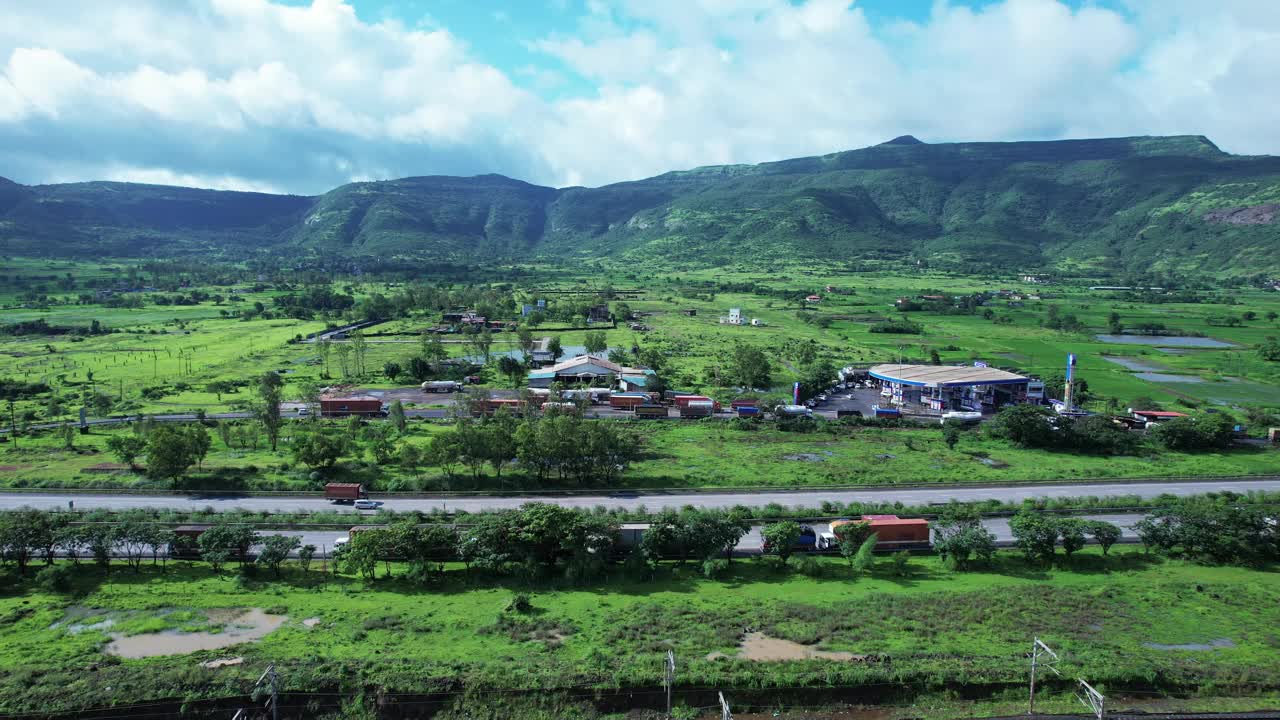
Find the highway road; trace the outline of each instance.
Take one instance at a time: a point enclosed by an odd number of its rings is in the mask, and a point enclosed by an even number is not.
[[[775,503],[787,507],[818,507],[823,501],[894,503],[915,506],[946,503],[951,500],[966,502],[997,500],[1014,503],[1037,498],[1134,495],[1148,499],[1163,494],[1182,496],[1212,492],[1280,491],[1280,475],[1258,480],[1218,480],[1133,483],[1096,483],[1012,486],[947,485],[934,488],[895,489],[891,487],[832,490],[643,493],[622,491],[595,495],[537,495],[495,496],[465,495],[422,497],[377,497],[385,509],[399,511],[464,510],[470,512],[513,508],[528,502],[552,502],[569,507],[592,508],[599,506],[632,510],[690,507],[729,508],[738,505],[753,507]],[[350,506],[333,505],[320,496],[231,496],[99,494],[84,492],[44,493],[0,493],[0,511],[20,508],[65,509],[71,500],[77,510],[151,508],[185,510],[223,510],[242,509],[263,512],[283,512],[335,510],[356,513]]]
[[[326,556],[332,553],[336,539],[347,537],[347,533],[339,530],[285,530],[279,531],[263,530],[263,534],[297,535],[304,544],[313,544],[317,549],[318,555]],[[1075,516],[1081,519],[1106,521],[1115,524],[1121,528],[1123,541],[1133,542],[1138,538],[1132,526],[1145,515],[1139,514],[1091,514]],[[761,553],[762,545],[761,526],[754,526],[742,539],[736,549],[735,554],[742,555],[755,555]],[[985,527],[995,535],[997,544],[1010,544],[1013,539],[1009,526],[1008,518],[986,518],[982,522]],[[820,533],[829,531],[829,523],[812,523],[815,530]]]

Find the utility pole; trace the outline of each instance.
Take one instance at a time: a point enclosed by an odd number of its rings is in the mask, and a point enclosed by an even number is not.
[[[1059,659],[1055,652],[1036,637],[1033,640],[1033,648],[1031,658],[1029,708],[1028,712],[1029,716],[1035,713],[1034,706],[1037,670],[1041,666],[1051,671],[1056,675],[1061,675],[1055,666]],[[1040,661],[1041,656],[1052,658],[1052,660]]]
[[[1088,707],[1098,720],[1103,720],[1105,713],[1105,697],[1081,678],[1078,681],[1080,688],[1080,692],[1077,696],[1081,703]]]
[[[675,657],[673,651],[668,650],[666,656],[664,678],[664,685],[666,692],[666,714],[667,718],[671,718],[672,714],[672,695],[675,672]]]
[[[251,697],[256,694],[265,682],[268,687],[269,697],[263,709],[270,709],[272,714],[272,720],[278,720],[278,676],[272,662],[255,683],[250,692]],[[241,707],[233,716],[231,720],[250,720],[251,714]]]
[[[722,692],[718,692],[718,697],[721,708],[721,720],[732,720],[732,716],[729,703],[725,698]]]

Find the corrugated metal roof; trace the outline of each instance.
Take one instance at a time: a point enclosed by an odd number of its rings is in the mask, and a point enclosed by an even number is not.
[[[872,377],[886,381],[915,386],[932,387],[1002,384],[1015,384],[1028,382],[1029,378],[998,369],[983,367],[885,364],[873,366],[869,372]]]

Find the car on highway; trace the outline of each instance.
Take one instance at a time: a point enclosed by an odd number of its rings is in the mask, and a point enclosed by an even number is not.
[[[297,415],[302,416],[306,416],[310,415],[310,411],[307,407],[297,408]]]
[[[370,510],[378,508],[379,503],[375,501],[367,499],[358,499],[353,502],[353,507],[358,510]]]

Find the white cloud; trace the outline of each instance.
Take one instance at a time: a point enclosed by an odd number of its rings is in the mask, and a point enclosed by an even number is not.
[[[1279,153],[1280,96],[1271,90],[1280,60],[1280,3],[1270,0],[1123,0],[1123,13],[1089,3],[1076,8],[1061,0],[937,0],[924,20],[873,25],[854,0],[589,0],[571,25],[526,46],[550,62],[502,69],[485,63],[466,43],[434,20],[407,26],[394,20],[361,18],[344,0],[315,0],[301,7],[262,0],[64,0],[58,3],[11,3],[0,31],[0,173],[25,182],[104,177],[315,193],[354,178],[497,172],[541,183],[598,184],[703,164],[763,161],[853,148],[910,132],[928,141],[1030,139],[1127,134],[1203,133],[1231,151]],[[554,97],[540,98],[512,81],[516,78]]]

